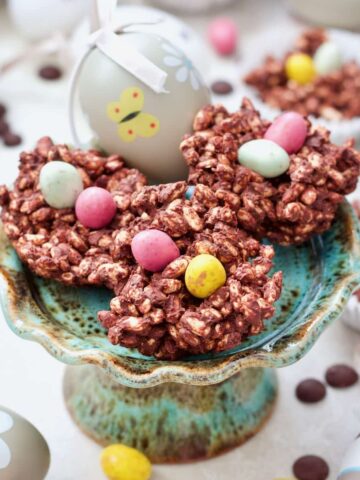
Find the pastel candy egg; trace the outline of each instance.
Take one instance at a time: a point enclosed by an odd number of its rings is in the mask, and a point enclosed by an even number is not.
[[[163,270],[167,265],[180,256],[180,252],[177,246],[170,236],[160,230],[152,229],[142,231],[135,235],[132,240],[131,247],[132,253],[137,263],[147,270],[153,272],[158,272]]]
[[[216,291],[218,289],[226,283],[226,272],[221,262],[214,256],[207,254],[201,254],[192,259],[189,264],[185,273],[185,283],[188,290],[192,295],[198,298],[206,298]]]
[[[341,53],[339,47],[335,43],[331,42],[325,42],[318,48],[314,56],[314,62],[317,73],[321,75],[325,75],[341,68],[342,62],[342,58]]]
[[[289,56],[286,61],[285,65],[285,69],[287,77],[292,80],[300,84],[304,85],[311,82],[315,78],[316,74],[315,66],[313,60],[309,55],[302,53],[296,53]]]
[[[78,220],[86,227],[94,229],[99,229],[108,225],[114,217],[116,212],[116,204],[111,194],[105,189],[98,187],[89,187],[80,194],[76,202],[75,210]]]
[[[186,191],[185,193],[185,197],[187,200],[191,200],[194,194],[195,190],[195,186],[191,185],[189,186],[188,186]]]
[[[237,28],[234,22],[231,19],[223,17],[225,18],[218,18],[211,22],[208,29],[208,36],[211,43],[214,48],[218,54],[223,55],[229,55],[235,52],[237,44]]]
[[[281,115],[277,118],[275,120],[265,133],[264,138],[274,142],[280,146],[289,154],[297,152],[304,144],[307,134],[307,130],[308,130],[306,122],[302,116],[295,112],[288,112]]]
[[[115,444],[109,446],[102,451],[100,458],[102,469],[109,480],[149,480],[151,473],[151,464],[147,457],[137,450],[122,444]]]
[[[290,163],[290,159],[286,151],[276,143],[267,139],[260,139],[247,142],[240,147],[238,151],[238,159],[241,164],[266,178],[273,178],[282,174],[288,170]]]
[[[39,183],[41,192],[47,204],[54,208],[60,209],[65,208],[70,208],[74,206],[77,198],[83,190],[83,182],[79,171],[71,164],[61,161],[51,161],[43,166],[40,172]]]

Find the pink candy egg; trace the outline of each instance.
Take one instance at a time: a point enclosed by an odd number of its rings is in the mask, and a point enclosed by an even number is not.
[[[164,269],[167,265],[180,256],[180,252],[177,246],[170,236],[160,230],[152,229],[142,231],[135,235],[132,241],[131,246],[132,253],[138,264],[142,266],[145,269],[152,272],[158,272]]]
[[[265,133],[264,138],[272,141],[280,145],[288,154],[296,153],[304,144],[307,134],[308,129],[307,124],[303,117],[299,114],[295,112],[288,112],[277,117]]]
[[[218,54],[223,55],[229,55],[235,52],[237,44],[237,38],[238,34],[236,25],[231,19],[223,17],[224,18],[217,18],[211,22],[208,28],[208,36],[209,40],[214,48]]]
[[[108,225],[114,217],[116,212],[116,204],[111,194],[103,188],[97,187],[89,187],[82,191],[78,197],[76,202],[75,209],[76,215],[79,221],[86,227],[94,229],[99,229]]]

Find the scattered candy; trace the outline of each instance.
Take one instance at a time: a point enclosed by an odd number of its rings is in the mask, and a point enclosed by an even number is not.
[[[5,105],[1,103],[0,104],[0,118],[1,118],[5,115],[7,110]]]
[[[295,476],[298,480],[324,480],[328,477],[329,473],[329,468],[326,462],[320,457],[312,455],[308,455],[300,458],[294,463],[293,468],[293,472]]]
[[[109,480],[149,480],[151,473],[151,464],[147,457],[139,451],[133,448],[120,444],[115,444],[109,446],[102,451],[100,458],[102,469]]]
[[[325,385],[321,382],[315,379],[306,379],[298,384],[296,391],[296,395],[299,400],[305,403],[315,403],[321,401],[325,397],[326,393],[326,389]]]
[[[42,167],[39,179],[40,188],[45,200],[51,207],[60,209],[63,208],[70,208],[74,206],[77,198],[83,189],[83,182],[79,171],[71,164],[61,161],[51,161]]]
[[[40,77],[46,80],[56,80],[61,78],[63,74],[62,70],[59,67],[51,65],[47,65],[39,69],[38,74]]]
[[[195,190],[195,186],[191,185],[189,186],[188,186],[186,191],[185,193],[185,197],[187,200],[191,200],[192,196],[193,197]]]
[[[296,53],[289,56],[286,61],[285,66],[286,73],[288,78],[300,84],[304,85],[311,82],[315,78],[316,74],[315,66],[313,60],[309,55],[302,53]]]
[[[109,224],[110,224],[114,217],[116,212],[116,204],[111,194],[106,189],[94,186],[87,188],[81,192],[76,201],[75,208],[76,215],[79,221],[85,226],[89,228],[98,229],[103,228]]]
[[[132,240],[131,247],[132,253],[138,264],[148,271],[157,272],[162,271],[167,265],[180,256],[180,252],[177,246],[170,236],[160,230],[152,229],[142,231],[135,235]]]
[[[3,137],[4,144],[7,146],[17,146],[21,144],[22,143],[22,139],[20,136],[9,131],[4,134]]]
[[[234,53],[236,49],[237,43],[237,36],[238,36],[236,24],[232,20],[228,18],[223,17],[213,20],[210,24],[208,30],[208,37],[212,45],[219,55],[230,55]]]
[[[238,159],[241,164],[267,178],[273,178],[282,174],[288,170],[290,162],[289,156],[285,150],[275,142],[265,139],[256,139],[248,142],[239,147],[238,154]]]
[[[226,272],[221,262],[214,256],[207,254],[201,254],[192,259],[189,264],[185,273],[185,283],[188,290],[192,295],[198,298],[207,298],[218,289],[224,285],[226,281]]]
[[[218,95],[225,95],[229,94],[233,92],[233,87],[229,82],[221,80],[220,80],[213,83],[212,82],[211,88],[212,92]]]
[[[317,73],[321,75],[325,75],[337,70],[341,68],[342,64],[342,58],[341,53],[339,47],[335,43],[331,42],[325,42],[319,47],[315,53],[314,58],[314,62]]]
[[[308,129],[307,124],[303,117],[299,114],[295,112],[288,112],[277,117],[265,133],[264,138],[273,141],[279,145],[289,154],[296,153],[304,144],[307,134]]]
[[[335,388],[346,388],[351,386],[355,384],[358,380],[358,375],[356,371],[351,367],[346,365],[339,364],[331,367],[327,370],[325,375],[327,383],[331,386]]]
[[[8,132],[10,128],[8,123],[2,118],[1,120],[0,118],[0,136],[2,136]]]

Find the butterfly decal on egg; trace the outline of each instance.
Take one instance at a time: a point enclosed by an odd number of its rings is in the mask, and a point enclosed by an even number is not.
[[[121,140],[125,142],[133,142],[137,137],[148,138],[155,136],[158,132],[160,127],[159,119],[155,116],[142,111],[144,106],[145,98],[144,92],[138,87],[128,87],[121,93],[119,101],[111,102],[107,105],[107,115],[111,121],[115,122],[118,126],[118,134]]]

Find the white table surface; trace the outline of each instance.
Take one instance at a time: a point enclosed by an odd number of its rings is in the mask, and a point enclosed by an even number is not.
[[[341,322],[336,322],[322,336],[310,353],[295,365],[279,370],[280,387],[279,396],[274,415],[262,431],[243,446],[215,459],[181,466],[154,466],[153,480],[226,480],[266,480],[290,476],[293,461],[303,454],[318,454],[328,461],[331,469],[330,480],[334,480],[344,452],[360,430],[360,387],[356,386],[344,391],[328,390],[327,398],[318,405],[307,406],[299,403],[294,396],[294,389],[299,381],[309,376],[322,378],[327,367],[338,362],[353,362],[355,347],[360,344],[360,336],[346,328]],[[23,415],[36,425],[48,441],[52,456],[51,466],[47,479],[52,480],[100,480],[105,478],[100,469],[98,459],[100,448],[80,432],[72,422],[65,408],[62,395],[62,379],[64,366],[48,354],[38,345],[18,338],[11,332],[0,313],[0,403]],[[37,138],[46,134],[61,142],[70,141],[65,105],[67,78],[53,83],[40,80],[35,75],[35,63],[27,63],[0,79],[0,99],[9,105],[11,125],[24,136],[24,144],[18,148],[5,148],[0,145],[0,183],[12,182],[16,175],[18,154],[22,148],[31,148]],[[241,33],[242,54],[251,54],[251,46],[260,31],[272,28],[300,28],[300,24],[290,17],[277,0],[243,0],[226,12],[236,19]],[[3,6],[0,10],[0,60],[4,60],[21,49],[23,42],[12,29]],[[236,75],[233,62],[221,60],[216,65],[216,70],[221,72],[221,76],[235,81]],[[196,17],[188,21],[203,33],[208,20],[207,17]],[[235,109],[240,100],[236,92],[226,100],[227,105]]]

